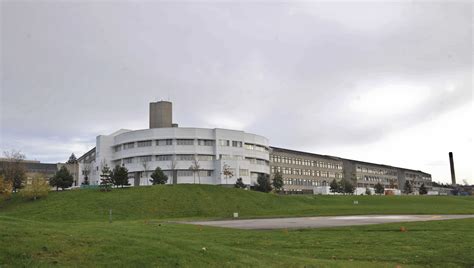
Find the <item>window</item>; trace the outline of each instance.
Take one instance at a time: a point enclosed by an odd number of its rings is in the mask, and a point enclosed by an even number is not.
[[[194,160],[194,155],[192,154],[186,154],[181,155],[176,155],[176,159],[180,161],[190,161]]]
[[[249,174],[249,170],[247,169],[239,169],[239,175],[242,176],[248,176]]]
[[[164,139],[162,140],[157,140],[156,143],[157,146],[167,146],[172,145],[172,139]]]
[[[138,159],[140,159],[140,162],[148,162],[152,161],[152,157],[151,155],[149,156],[142,156]]]
[[[202,161],[210,161],[214,160],[214,155],[198,155],[197,158],[197,160]]]
[[[150,140],[146,141],[141,141],[137,142],[137,147],[147,147],[152,146],[152,141]]]
[[[226,147],[230,146],[230,140],[228,140],[220,139],[219,141],[219,145],[222,146],[228,146]]]
[[[132,143],[125,143],[124,145],[124,149],[130,149],[134,148],[134,142],[130,142]]]
[[[194,145],[194,140],[192,139],[177,139],[177,145]]]
[[[198,145],[203,146],[214,146],[214,140],[198,140]]]
[[[133,158],[126,158],[122,161],[126,164],[129,164],[133,163]]]
[[[156,161],[171,161],[172,159],[172,155],[157,155],[156,157]]]
[[[189,177],[193,176],[193,171],[189,170],[178,170],[177,175],[180,177]]]
[[[242,142],[240,141],[232,141],[232,147],[242,147]]]
[[[212,175],[212,171],[210,170],[200,170],[199,172],[199,176],[204,177],[211,177]]]

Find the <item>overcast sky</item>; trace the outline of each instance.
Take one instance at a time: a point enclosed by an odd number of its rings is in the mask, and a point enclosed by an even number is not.
[[[28,158],[49,162],[64,162],[73,151],[78,156],[95,146],[95,137],[100,134],[109,134],[120,128],[135,129],[148,128],[148,106],[150,101],[172,100],[174,108],[174,119],[180,126],[239,129],[266,136],[274,146],[423,170],[432,174],[435,181],[450,182],[448,152],[453,150],[458,181],[466,179],[473,184],[473,34],[472,18],[473,6],[470,1],[435,3],[412,1],[385,3],[260,3],[186,3],[79,1],[20,1],[1,1],[1,82],[0,147],[1,151],[13,149],[21,150]]]

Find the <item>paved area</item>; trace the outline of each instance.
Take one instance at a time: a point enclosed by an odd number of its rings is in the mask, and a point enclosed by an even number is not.
[[[428,221],[470,218],[474,218],[474,215],[358,215],[356,216],[333,216],[311,217],[285,218],[257,219],[238,220],[208,221],[180,222],[183,223],[201,225],[242,229],[282,229],[286,228],[290,229],[307,228],[315,228],[332,227],[345,226],[366,225],[387,223],[402,222]]]

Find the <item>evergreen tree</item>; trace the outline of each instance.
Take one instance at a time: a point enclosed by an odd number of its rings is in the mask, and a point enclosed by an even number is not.
[[[384,186],[382,184],[378,183],[374,186],[375,193],[378,194],[383,194],[384,192]]]
[[[111,188],[113,183],[111,177],[111,171],[107,164],[105,163],[102,168],[100,177],[101,177],[100,187],[101,191],[111,191]]]
[[[330,184],[330,192],[335,193],[341,192],[340,191],[340,184],[335,180],[337,179],[333,179],[333,180]]]
[[[259,174],[257,178],[257,183],[255,186],[255,188],[257,191],[269,193],[272,189],[272,187],[269,176],[268,174]]]
[[[238,178],[235,184],[234,185],[235,188],[246,188],[246,185],[243,183],[242,178]]]
[[[404,192],[405,194],[409,194],[413,192],[413,188],[411,183],[409,182],[411,181],[406,180],[404,187]]]
[[[74,164],[78,163],[78,161],[75,155],[74,154],[73,152],[66,163],[69,164]]]
[[[168,178],[161,169],[160,167],[157,167],[151,175],[151,179],[152,178],[150,181],[153,185],[160,184],[166,184],[166,183],[168,180]]]
[[[73,183],[73,177],[70,173],[65,166],[62,166],[55,174],[50,180],[49,183],[52,187],[56,187],[56,191],[60,188],[64,189],[67,188],[71,187]]]
[[[274,177],[272,183],[273,188],[277,191],[280,191],[282,188],[284,184],[283,182],[283,178],[281,173],[277,171],[274,175]]]
[[[367,187],[366,188],[365,194],[367,195],[371,195],[372,194],[370,189]]]
[[[114,185],[123,187],[125,185],[129,185],[128,180],[128,172],[127,168],[124,167],[117,164],[111,174],[111,179]]]
[[[344,179],[343,178],[340,182],[340,192],[344,193],[345,194],[353,194],[355,188],[351,181]]]
[[[424,184],[424,183],[420,186],[419,190],[419,194],[421,195],[423,195],[427,194],[427,190]]]

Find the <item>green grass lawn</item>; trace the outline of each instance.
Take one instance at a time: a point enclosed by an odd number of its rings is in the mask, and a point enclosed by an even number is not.
[[[111,192],[106,193],[91,189],[62,192],[52,192],[46,199],[34,201],[25,201],[18,196],[11,200],[0,203],[0,215],[18,217],[26,219],[49,221],[102,221],[108,219],[108,211],[112,208],[114,217],[118,220],[158,219],[171,218],[230,218],[233,212],[239,212],[240,216],[245,218],[260,217],[338,215],[361,214],[474,214],[474,197],[422,196],[320,196],[314,195],[282,196],[217,186],[203,185],[160,185],[162,186],[115,189]],[[358,205],[353,204],[354,199],[358,201]]]
[[[296,230],[240,230],[169,223],[169,219],[212,218],[228,218],[234,210],[246,217],[366,214],[474,214],[474,197],[365,196],[281,196],[203,185],[176,185],[120,189],[107,193],[90,190],[53,193],[43,200],[25,201],[16,196],[12,200],[0,202],[0,267],[19,266],[132,266],[136,267],[151,266],[169,267],[174,266],[216,267],[229,266],[344,267],[408,267],[412,266],[471,267],[474,263],[474,219],[388,224],[352,227]],[[109,224],[107,212],[110,207],[114,212],[114,222]],[[406,227],[408,232],[400,232],[400,226]],[[358,200],[360,205],[353,205],[353,200]]]

